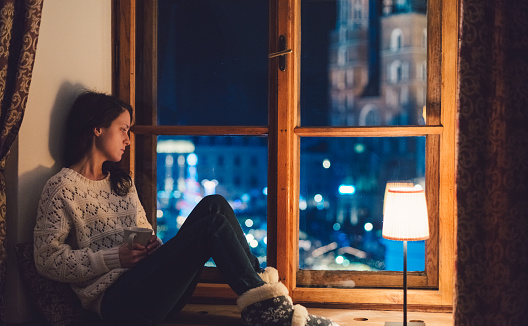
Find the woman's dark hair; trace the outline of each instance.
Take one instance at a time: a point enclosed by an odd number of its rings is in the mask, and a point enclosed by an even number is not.
[[[88,91],[79,95],[74,102],[66,122],[65,133],[64,160],[65,166],[69,167],[81,160],[91,147],[94,134],[94,128],[108,128],[117,117],[125,111],[129,111],[131,118],[133,111],[131,106],[115,97],[102,93]],[[103,163],[103,173],[110,173],[110,179],[112,190],[121,196],[126,195],[132,185],[132,180],[129,172],[121,168],[117,162],[107,161]]]

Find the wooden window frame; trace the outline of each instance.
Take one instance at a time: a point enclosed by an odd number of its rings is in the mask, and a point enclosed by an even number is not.
[[[431,237],[428,241],[425,272],[408,273],[408,305],[411,310],[443,311],[451,310],[453,303],[456,229],[455,192],[457,55],[458,51],[458,0],[428,0],[428,6],[427,117],[427,126],[358,127],[300,127],[300,0],[270,0],[269,52],[277,52],[278,35],[285,35],[292,52],[287,58],[288,69],[279,72],[276,60],[269,60],[269,127],[247,127],[155,126],[156,86],[156,46],[155,41],[156,1],[113,0],[114,78],[113,93],[137,108],[133,119],[139,123],[132,128],[132,146],[123,163],[133,171],[143,205],[149,216],[156,217],[156,157],[155,148],[157,135],[236,135],[245,136],[266,135],[269,141],[268,192],[268,264],[277,267],[281,280],[288,288],[294,301],[309,304],[378,309],[400,309],[403,301],[402,272],[368,272],[300,271],[298,267],[299,183],[300,137],[369,137],[426,136],[426,148],[435,148],[426,152],[426,189],[430,219]],[[234,299],[234,294],[225,284],[202,283],[195,292],[196,297],[223,299]],[[307,278],[322,283],[351,278],[358,286],[352,289],[300,287],[296,284],[308,283]],[[213,283],[217,278],[214,271],[204,275]],[[139,40],[145,46],[138,50],[135,43]]]

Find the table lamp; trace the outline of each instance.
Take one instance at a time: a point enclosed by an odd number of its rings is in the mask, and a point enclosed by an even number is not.
[[[392,187],[387,189],[384,203],[382,236],[387,239],[392,240],[403,241],[403,288],[404,292],[403,303],[403,323],[397,322],[386,322],[384,326],[395,326],[399,325],[408,326],[426,325],[422,322],[407,322],[407,241],[415,241],[424,240],[429,238],[429,232],[427,208],[424,190],[420,186],[410,187],[405,186],[403,187]]]

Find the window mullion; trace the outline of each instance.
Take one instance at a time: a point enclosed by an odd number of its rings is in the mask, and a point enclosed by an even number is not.
[[[135,12],[132,18],[136,29],[134,36],[140,45],[136,48],[134,61],[135,65],[135,77],[138,83],[134,82],[135,91],[134,96],[135,124],[153,126],[157,125],[157,109],[156,105],[157,89],[157,52],[157,1],[144,2],[135,0],[134,8]],[[157,173],[156,164],[157,156],[156,149],[157,137],[153,134],[139,134],[132,130],[133,140],[131,148],[131,155],[133,162],[131,169],[134,173],[135,181],[138,185],[138,193],[148,219],[154,229],[158,228],[156,214],[157,210],[156,197]]]
[[[135,22],[136,20],[136,11],[135,0],[118,1],[116,0],[112,2],[113,36],[113,82],[113,94],[125,102],[131,104],[135,108],[135,70],[136,48],[135,38],[136,28]],[[123,167],[132,171],[134,167],[134,147],[131,146],[122,159],[121,163]],[[134,144],[134,136],[132,133],[131,138],[131,143]]]
[[[276,216],[276,225],[268,227],[268,231],[275,230],[276,258],[276,265],[282,280],[290,290],[294,288],[296,281],[295,277],[298,266],[298,208],[299,160],[299,141],[294,128],[298,126],[299,117],[298,113],[299,91],[300,47],[299,31],[300,1],[296,0],[288,0],[286,1],[270,1],[270,52],[277,52],[279,35],[285,35],[288,49],[292,49],[292,53],[286,56],[286,69],[282,71],[278,69],[278,58],[270,59],[270,94],[276,89],[276,94],[271,94],[270,115],[270,183],[274,188],[274,198],[270,200],[270,208],[269,213]],[[269,222],[273,219],[268,217]]]

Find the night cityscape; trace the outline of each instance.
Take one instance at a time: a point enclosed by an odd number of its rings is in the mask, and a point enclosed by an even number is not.
[[[354,0],[324,1],[308,0],[301,3],[302,22],[301,87],[301,126],[384,126],[425,124],[426,58],[426,0]],[[268,29],[267,1],[168,1],[159,1],[159,35],[158,124],[163,125],[267,125]],[[328,270],[402,270],[401,242],[385,240],[381,236],[383,199],[386,182],[396,180],[407,180],[425,187],[425,137],[348,137],[328,138],[302,137],[301,144],[300,188],[299,263],[301,269]],[[185,136],[159,136],[157,150],[158,234],[165,242],[175,234],[196,203],[206,195],[217,193],[225,196],[237,214],[250,246],[262,265],[266,266],[267,232],[267,137]],[[409,243],[408,270],[424,270],[424,241]]]

